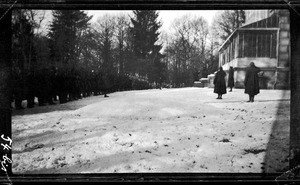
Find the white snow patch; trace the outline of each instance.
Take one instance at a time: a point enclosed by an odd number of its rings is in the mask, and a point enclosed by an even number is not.
[[[111,173],[170,172],[254,172],[259,173],[263,171],[272,172],[281,171],[288,166],[289,122],[289,106],[290,92],[278,90],[262,90],[253,103],[246,103],[248,98],[243,89],[236,89],[224,95],[222,100],[217,100],[211,88],[183,88],[179,89],[170,89],[117,92],[110,94],[109,99],[102,96],[90,97],[64,104],[27,109],[22,112],[15,111],[12,120],[13,154],[13,173]]]

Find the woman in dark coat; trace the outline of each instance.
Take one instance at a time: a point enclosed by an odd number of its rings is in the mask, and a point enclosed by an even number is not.
[[[218,94],[217,100],[218,99],[222,99],[222,95],[225,94],[226,94],[226,84],[225,79],[226,73],[224,72],[222,67],[220,67],[218,72],[216,74],[214,80],[214,93]]]
[[[247,102],[254,102],[254,96],[258,94],[260,92],[259,89],[259,80],[258,73],[261,71],[260,68],[256,67],[254,63],[252,62],[251,61],[250,65],[246,71],[246,74],[244,82],[245,86],[245,93],[249,95],[249,101]]]
[[[232,92],[232,88],[234,87],[234,70],[232,66],[231,66],[229,70],[228,82],[228,86],[230,89],[229,93],[230,92]]]

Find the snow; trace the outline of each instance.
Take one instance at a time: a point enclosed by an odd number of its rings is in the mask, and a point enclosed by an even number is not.
[[[262,173],[281,172],[287,169],[288,165],[290,102],[290,91],[280,90],[261,90],[260,94],[256,96],[254,103],[247,103],[248,98],[243,89],[236,89],[224,95],[222,100],[217,100],[211,88],[180,88],[178,89],[154,89],[150,90],[118,92],[110,94],[108,99],[101,96],[94,96],[67,103],[14,111],[12,119],[13,158],[13,173],[41,174],[46,173],[115,173],[180,172],[232,172],[237,173],[241,172]]]

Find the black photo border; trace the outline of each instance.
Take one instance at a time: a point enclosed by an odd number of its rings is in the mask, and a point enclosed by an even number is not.
[[[291,89],[291,114],[290,125],[298,131],[300,131],[300,85],[300,74],[299,76],[300,66],[300,1],[294,0],[202,0],[145,0],[62,0],[0,0],[0,7],[10,11],[14,9],[69,9],[92,10],[134,10],[138,9],[165,10],[215,10],[238,9],[290,9],[291,47],[290,71],[291,77],[290,83]],[[283,184],[299,182],[299,176],[285,179],[277,178],[284,176],[284,173],[271,173],[267,174],[261,173],[110,173],[88,174],[26,174],[12,174],[11,172],[6,175],[0,176],[0,183],[16,184],[27,183],[33,184],[50,183],[88,183],[111,182],[176,182],[217,183],[254,183]],[[11,120],[8,119],[9,125],[2,132],[7,133],[11,132]],[[296,138],[299,138],[300,132]]]

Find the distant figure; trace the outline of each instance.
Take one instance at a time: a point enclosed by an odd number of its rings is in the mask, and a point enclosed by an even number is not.
[[[246,74],[244,82],[245,86],[245,93],[248,94],[249,94],[249,101],[246,102],[254,102],[254,96],[258,94],[260,92],[259,89],[259,80],[258,73],[261,71],[260,68],[256,67],[254,63],[252,62],[251,62],[247,70],[246,69]]]
[[[234,70],[232,66],[230,66],[228,80],[228,86],[230,89],[230,91],[228,92],[232,92],[232,88],[234,87]]]
[[[103,91],[102,93],[104,94],[104,98],[110,97],[107,95],[110,91],[111,85],[112,87],[110,79],[111,75],[107,73],[105,73],[103,77],[104,86]]]
[[[214,84],[214,93],[218,94],[217,100],[218,99],[222,99],[222,95],[225,94],[226,94],[226,84],[225,79],[226,73],[224,72],[222,67],[220,67],[218,72],[216,74],[213,82]]]

